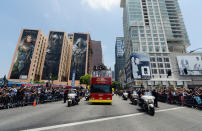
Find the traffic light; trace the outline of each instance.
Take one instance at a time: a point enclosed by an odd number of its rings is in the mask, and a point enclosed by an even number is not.
[[[46,83],[46,87],[49,87],[49,83],[47,81]]]
[[[186,76],[188,73],[187,68],[184,68],[184,72]]]
[[[97,67],[95,65],[93,68],[94,71],[97,71]]]
[[[94,66],[93,69],[95,71],[99,71],[108,69],[105,67],[107,66],[101,65],[97,66]]]
[[[171,70],[168,70],[167,73],[167,78],[172,75],[172,74]]]

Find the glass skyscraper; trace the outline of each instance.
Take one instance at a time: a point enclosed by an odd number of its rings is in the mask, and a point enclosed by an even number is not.
[[[117,81],[121,80],[119,79],[119,75],[120,69],[121,71],[124,67],[125,63],[124,46],[124,41],[123,37],[118,37],[116,38],[115,51],[115,61],[116,59],[115,68],[115,80]]]

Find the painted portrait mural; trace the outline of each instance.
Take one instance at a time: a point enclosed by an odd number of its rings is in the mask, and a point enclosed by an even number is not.
[[[46,51],[46,55],[44,65],[42,76],[42,79],[45,80],[57,80],[58,78],[59,67],[61,56],[63,42],[64,36],[64,32],[57,32],[51,31],[49,35],[48,46],[48,47]]]
[[[20,39],[20,44],[17,50],[17,53],[11,73],[10,79],[27,79],[29,71],[32,58],[32,57],[34,50],[38,33],[38,31],[36,30],[24,30],[22,34],[21,41]]]
[[[72,71],[75,70],[76,72],[75,80],[80,80],[80,77],[84,75],[85,75],[86,61],[87,45],[87,36],[89,35],[85,34],[74,33],[74,37],[73,44],[72,52],[71,69],[71,74],[72,76]],[[72,77],[69,78],[72,79]]]

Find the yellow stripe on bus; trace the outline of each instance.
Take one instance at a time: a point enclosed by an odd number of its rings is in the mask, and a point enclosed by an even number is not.
[[[90,98],[89,102],[96,103],[112,103],[112,100],[91,100]]]

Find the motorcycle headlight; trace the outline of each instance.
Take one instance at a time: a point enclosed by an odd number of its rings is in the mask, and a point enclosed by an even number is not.
[[[149,104],[152,104],[153,102],[152,98],[151,100],[150,98],[148,101]]]

